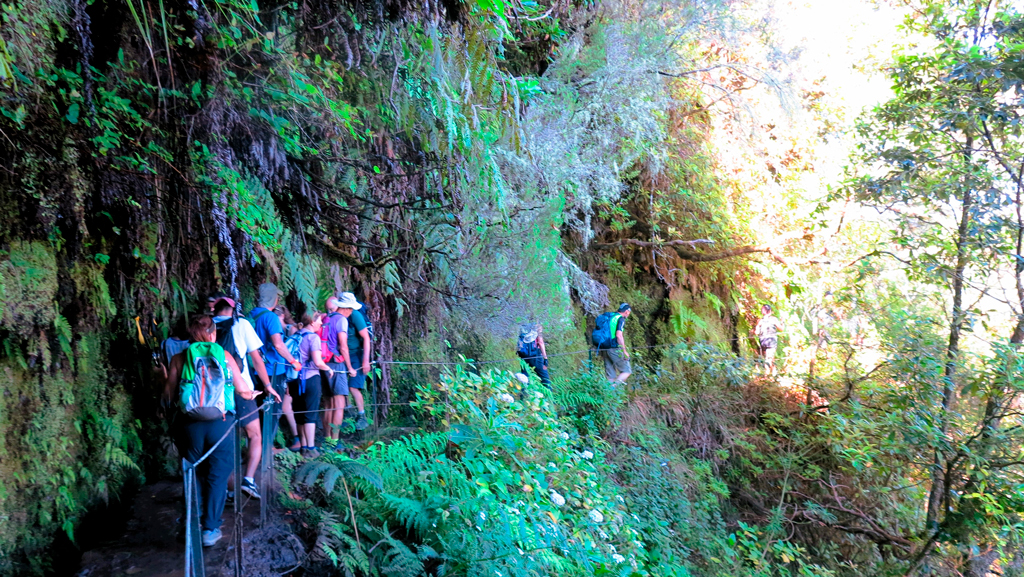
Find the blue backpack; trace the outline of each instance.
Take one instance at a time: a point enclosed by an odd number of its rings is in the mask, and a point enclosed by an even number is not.
[[[615,338],[615,328],[618,324],[621,315],[616,312],[606,312],[597,317],[594,330],[592,334],[592,344],[599,349],[605,349],[616,348],[617,342]]]
[[[285,338],[283,342],[289,352],[295,360],[300,358],[300,346],[302,339],[301,333],[296,333]],[[289,364],[286,373],[286,379],[290,381],[298,378],[298,371]]]

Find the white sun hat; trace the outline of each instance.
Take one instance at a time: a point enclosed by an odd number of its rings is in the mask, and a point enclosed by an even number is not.
[[[339,303],[337,308],[347,308],[356,310],[362,309],[362,305],[358,303],[354,294],[350,292],[342,292],[338,298]]]

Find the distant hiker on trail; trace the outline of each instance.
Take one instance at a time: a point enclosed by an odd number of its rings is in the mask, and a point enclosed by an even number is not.
[[[179,408],[170,417],[179,454],[193,464],[209,451],[213,450],[197,470],[200,504],[201,542],[206,548],[213,545],[223,536],[220,529],[227,490],[227,484],[233,464],[235,409],[235,396],[252,402],[259,394],[242,378],[240,367],[216,342],[216,326],[209,316],[197,315],[190,321],[188,329],[192,342],[189,348],[171,358],[163,396],[164,404]],[[214,445],[226,434],[226,439],[214,449]]]
[[[340,437],[340,430],[344,420],[344,411],[349,391],[349,379],[357,374],[352,366],[347,344],[348,318],[351,310],[344,312],[340,309],[341,300],[332,296],[326,301],[327,314],[320,333],[323,340],[323,359],[328,367],[333,369],[331,376],[322,375],[323,389],[330,410],[325,412],[323,420],[325,437],[338,441]]]
[[[321,330],[325,315],[314,311],[307,311],[302,317],[302,327],[299,333],[302,337],[299,349],[299,359],[302,367],[298,372],[298,377],[288,383],[290,393],[294,400],[294,406],[302,444],[301,455],[306,458],[315,458],[319,455],[315,443],[316,413],[319,409],[322,390],[321,373],[329,378],[334,377],[334,370],[322,361],[322,342],[317,333]]]
[[[773,375],[777,375],[777,369],[775,363],[776,352],[778,343],[777,334],[784,330],[784,325],[778,318],[773,315],[771,306],[767,305],[761,306],[762,317],[755,326],[754,332],[759,341],[760,353],[764,359],[766,364],[766,373]]]
[[[542,336],[543,326],[538,323],[521,324],[516,353],[525,363],[531,367],[545,386],[550,386],[550,380],[548,366],[548,360],[544,340]]]
[[[363,392],[365,388],[366,378],[370,371],[370,356],[372,349],[370,326],[366,318],[364,305],[358,302],[353,293],[343,292],[338,295],[339,303],[339,312],[344,315],[346,310],[349,311],[346,344],[343,354],[347,354],[356,373],[348,378],[349,391],[353,398],[358,413],[354,428],[358,431],[365,430],[368,424],[365,414],[365,409]]]
[[[287,373],[289,369],[296,371],[301,368],[301,364],[283,341],[285,337],[281,319],[277,314],[270,314],[279,304],[281,292],[272,282],[259,285],[257,306],[249,313],[257,335],[263,343],[261,350],[274,390],[280,395],[287,395]],[[301,448],[293,415],[288,417],[292,410],[292,401],[286,397],[286,402],[274,407],[274,419],[272,435],[276,436],[279,418],[283,412],[291,428],[292,442],[288,448],[296,452]]]
[[[605,372],[608,380],[614,383],[624,383],[631,373],[629,354],[625,349],[623,331],[625,320],[631,315],[631,306],[627,303],[621,303],[617,312],[607,312],[598,316],[592,336],[592,341],[604,363]]]
[[[241,369],[241,380],[246,381],[250,389],[254,388],[248,366],[250,361],[264,389],[278,402],[282,400],[278,394],[271,386],[260,350],[263,344],[252,326],[247,319],[234,317],[236,303],[232,299],[225,297],[215,301],[213,320],[216,326],[217,341],[234,359]],[[254,499],[261,499],[254,477],[262,457],[262,436],[256,402],[239,397],[236,400],[237,414],[249,439],[245,475],[239,485],[240,489]]]

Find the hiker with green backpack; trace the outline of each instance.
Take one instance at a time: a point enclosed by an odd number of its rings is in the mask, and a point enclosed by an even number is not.
[[[595,325],[595,329],[592,334],[592,341],[604,363],[605,372],[608,380],[614,383],[624,383],[631,373],[630,356],[625,347],[623,332],[625,320],[631,315],[631,306],[627,303],[621,303],[617,312],[607,312],[598,316]]]
[[[258,394],[247,381],[241,378],[241,370],[232,357],[216,342],[216,326],[210,316],[198,315],[191,319],[188,327],[191,343],[188,348],[171,359],[163,396],[164,405],[177,407],[171,414],[172,428],[179,454],[193,464],[209,451],[208,458],[196,469],[200,500],[201,541],[204,547],[212,546],[223,536],[220,529],[227,491],[227,483],[232,471],[235,442],[233,428],[236,419],[235,394],[246,400],[254,400]]]

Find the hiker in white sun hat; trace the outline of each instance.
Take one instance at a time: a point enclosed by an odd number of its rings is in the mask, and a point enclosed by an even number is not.
[[[360,310],[364,308],[352,292],[343,292],[338,295],[338,312],[346,316],[348,321],[347,337],[344,343],[339,343],[356,371],[355,375],[349,377],[349,392],[352,396],[358,413],[355,423],[356,430],[363,430],[369,425],[366,418],[363,392],[367,375],[370,369],[369,358],[371,347],[367,320]]]

